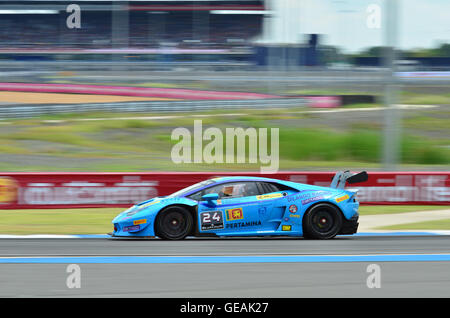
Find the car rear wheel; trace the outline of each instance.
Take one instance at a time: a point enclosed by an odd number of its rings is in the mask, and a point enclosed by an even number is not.
[[[156,222],[156,235],[163,239],[174,240],[179,240],[183,239],[191,232],[193,225],[193,218],[190,212],[186,209],[178,206],[170,207],[165,209],[159,213]]]
[[[322,203],[312,207],[306,214],[303,220],[303,230],[305,238],[318,239],[330,239],[336,236],[340,230],[342,226],[342,217],[341,212],[334,206],[326,203]]]

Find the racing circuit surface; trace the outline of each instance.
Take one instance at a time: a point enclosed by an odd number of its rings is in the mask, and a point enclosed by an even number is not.
[[[450,297],[450,237],[439,235],[384,235],[372,235],[340,236],[331,240],[322,241],[286,238],[193,238],[182,241],[106,239],[0,239],[0,297],[166,297],[170,298],[223,297],[227,298],[246,297],[301,297]],[[81,284],[80,288],[68,288],[66,282],[70,274],[67,270],[69,264],[79,264]],[[372,273],[367,266],[371,264],[377,264],[380,269],[380,288],[368,288],[367,281]]]

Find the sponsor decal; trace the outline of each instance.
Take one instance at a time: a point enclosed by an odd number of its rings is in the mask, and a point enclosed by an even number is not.
[[[349,197],[349,195],[345,194],[347,195],[342,196],[338,198],[336,198],[336,202],[338,202],[338,203],[348,199]]]
[[[315,196],[317,197],[313,197],[302,201],[302,205],[308,204],[322,199],[325,197],[322,196]]]
[[[257,200],[260,200],[271,199],[283,197],[283,194],[281,193],[272,193],[274,194],[270,194],[260,195],[256,196]]]
[[[256,226],[261,225],[261,221],[247,221],[249,222],[244,222],[228,223],[226,226],[227,229],[232,229],[248,227]]]
[[[221,211],[208,211],[200,213],[201,229],[203,231],[221,229],[225,228],[224,227],[223,216],[223,212]]]
[[[222,204],[222,200],[218,199],[220,200],[216,200],[217,205],[218,205]]]
[[[282,231],[291,231],[291,227],[292,229],[291,225],[282,225]]]
[[[298,210],[297,206],[295,205],[290,205],[289,209],[290,213],[296,213]]]
[[[134,220],[133,223],[135,225],[146,224],[147,222],[147,220],[145,219],[142,219],[138,220]]]
[[[290,202],[296,201],[302,199],[307,199],[319,196],[326,196],[331,194],[331,192],[327,191],[321,191],[323,190],[318,191],[312,190],[303,190],[299,192],[301,193],[291,196],[287,197],[287,201]]]
[[[0,204],[6,204],[11,203],[15,201],[17,197],[18,186],[15,180],[11,178],[7,177],[0,177]]]
[[[287,197],[287,201],[290,202],[295,201],[301,198],[303,198],[303,196],[305,196],[304,192],[309,192],[314,190],[302,190],[297,193],[298,194],[292,195]]]
[[[290,217],[293,218],[300,218],[300,215],[298,214],[290,214]]]
[[[123,228],[124,233],[125,232],[134,231],[138,231],[140,227],[139,225],[135,225],[133,226],[128,226]]]
[[[230,209],[226,210],[226,220],[229,221],[240,220],[244,218],[242,208],[233,208],[235,209]]]

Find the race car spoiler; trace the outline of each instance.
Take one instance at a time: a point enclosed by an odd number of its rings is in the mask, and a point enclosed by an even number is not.
[[[347,181],[350,184],[364,182],[368,180],[368,175],[366,171],[364,171],[354,174],[347,170],[348,171],[340,171],[336,173],[332,180],[330,187],[333,188],[340,189],[344,189]]]

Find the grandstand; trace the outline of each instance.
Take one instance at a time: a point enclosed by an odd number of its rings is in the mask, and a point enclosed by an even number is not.
[[[78,29],[68,29],[65,22],[69,14],[65,11],[68,1],[60,1],[7,1],[0,4],[0,48],[12,50],[17,49],[62,49],[109,48],[114,46],[113,39],[114,27],[123,28],[127,39],[120,39],[123,46],[135,48],[157,48],[170,46],[172,48],[229,48],[248,45],[262,32],[262,14],[256,13],[265,9],[262,1],[208,1],[208,5],[198,1],[136,1],[122,2],[118,5],[111,2],[84,1],[81,5],[81,17],[82,27]],[[115,19],[116,11],[127,11],[126,20]],[[247,13],[252,12],[256,14],[240,14]]]
[[[142,62],[171,63],[175,62],[214,63],[218,65],[264,65],[281,66],[285,63],[291,65],[319,65],[318,35],[311,35],[306,43],[298,43],[298,18],[293,14],[286,14],[287,9],[274,0],[263,0],[153,1],[78,1],[81,9],[81,28],[68,28],[66,22],[70,14],[66,9],[72,1],[64,0],[17,0],[0,2],[0,60],[30,61],[103,61]],[[284,61],[281,56],[290,57]]]

